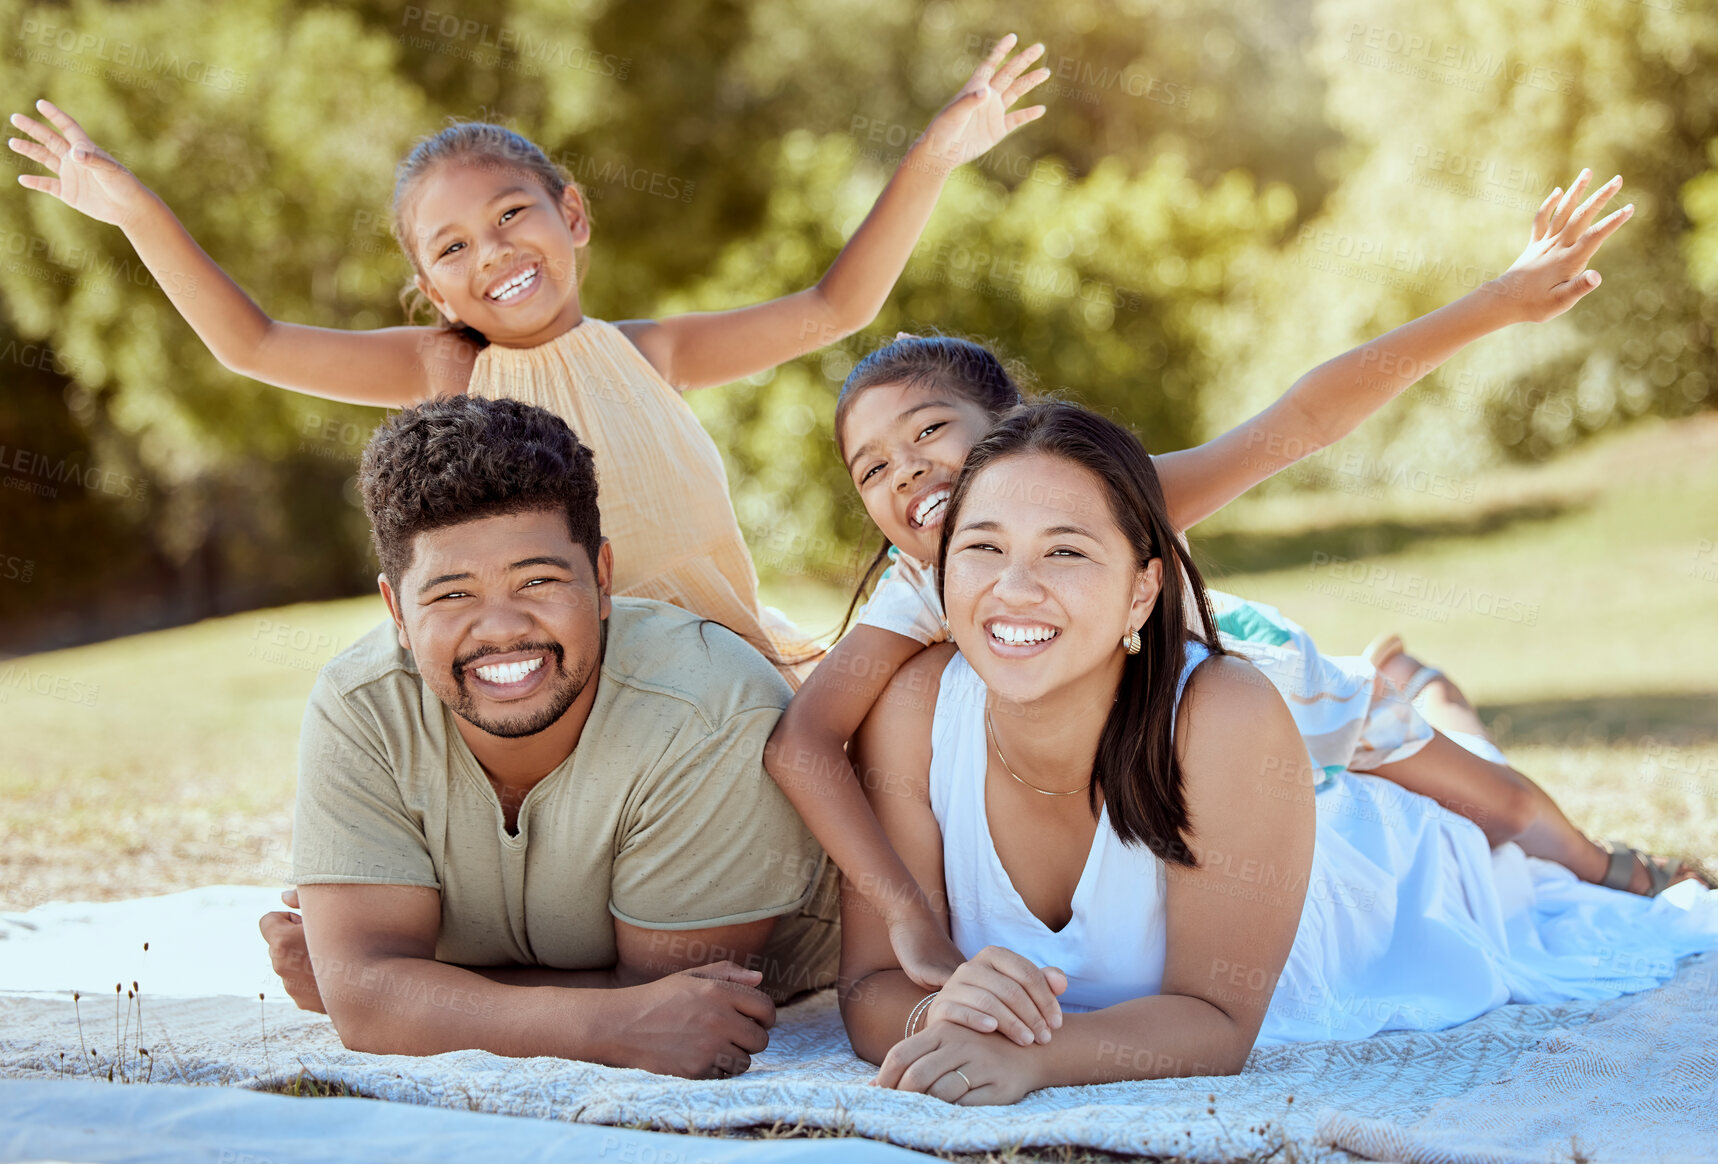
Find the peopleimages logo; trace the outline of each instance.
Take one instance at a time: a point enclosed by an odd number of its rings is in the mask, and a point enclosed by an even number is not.
[[[1366,595],[1385,596],[1386,600],[1398,598],[1418,604],[1441,615],[1436,621],[1447,621],[1448,612],[1464,612],[1536,627],[1541,609],[1538,603],[1514,599],[1489,590],[1458,583],[1446,583],[1419,573],[1315,551],[1308,570],[1332,581],[1360,588],[1362,596],[1353,600],[1369,602]]]
[[[31,694],[46,696],[76,705],[95,706],[101,686],[19,664],[9,664],[0,669],[0,703],[7,702],[12,693]]]
[[[53,498],[57,497],[59,484],[75,484],[92,492],[99,491],[113,496],[143,498],[148,485],[145,481],[108,469],[89,465],[76,457],[57,459],[27,450],[0,445],[0,474],[19,473],[24,477],[5,477],[5,486]]]

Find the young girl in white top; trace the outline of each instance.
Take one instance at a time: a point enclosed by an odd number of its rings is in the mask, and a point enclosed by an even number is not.
[[[887,924],[905,971],[928,989],[942,983],[961,959],[869,811],[843,750],[894,673],[921,650],[948,637],[933,567],[947,499],[967,452],[1022,395],[1002,365],[979,345],[942,337],[901,337],[863,360],[848,378],[837,406],[836,435],[840,454],[886,543],[871,571],[890,559],[889,569],[854,627],[811,674],[779,724],[765,762],[830,854]],[[1499,279],[1428,315],[1315,368],[1259,416],[1206,444],[1156,458],[1171,521],[1179,532],[1199,522],[1261,480],[1334,441],[1471,341],[1513,322],[1546,320],[1564,312],[1598,282],[1585,266],[1599,244],[1628,217],[1629,207],[1597,220],[1619,183],[1615,178],[1578,205],[1589,176],[1584,172],[1566,195],[1554,191],[1536,216],[1527,250]],[[1558,861],[1593,882],[1620,868],[1611,883],[1644,891],[1655,883],[1630,849],[1617,865],[1575,829],[1537,786],[1493,756],[1481,757],[1434,731],[1406,700],[1395,697],[1366,660],[1324,657],[1301,628],[1271,608],[1218,594],[1221,630],[1269,675],[1288,700],[1316,765],[1327,773],[1348,769],[1373,771],[1472,816],[1495,845],[1518,838],[1529,853]],[[1046,1037],[1055,1003],[1039,989],[1044,1013],[1016,994],[1022,1015],[1001,1006],[990,1017],[1021,1037]],[[1030,966],[1010,962],[1020,980],[1034,980]]]
[[[1506,847],[1494,858],[1479,828],[1378,778],[1341,771],[1315,799],[1304,744],[1278,691],[1222,646],[1197,568],[1180,542],[1150,457],[1123,427],[1066,402],[1017,409],[972,449],[948,502],[939,568],[952,642],[923,651],[900,670],[855,739],[855,762],[882,825],[967,960],[930,996],[899,967],[887,927],[852,890],[843,899],[843,1017],[857,1053],[881,1066],[878,1083],[965,1104],[1010,1103],[1037,1087],[1239,1071],[1255,1044],[1365,1037],[1380,1030],[1442,1030],[1504,1003],[1611,998],[1668,980],[1680,956],[1718,946],[1718,893],[1681,886],[1674,903],[1582,884],[1561,867]],[[1052,1043],[1022,1043],[972,1025],[991,998],[1000,957],[1051,967],[1066,1016]]]
[[[818,285],[773,301],[735,310],[611,324],[584,315],[579,289],[593,228],[579,187],[533,143],[498,125],[457,124],[418,144],[400,166],[394,197],[397,237],[416,274],[411,290],[434,304],[438,324],[351,331],[290,324],[270,318],[204,253],[164,203],[51,102],[37,103],[52,127],[16,113],[11,122],[34,140],[10,139],[11,149],[45,166],[53,176],[23,175],[19,181],[103,222],[119,225],[177,309],[227,369],[310,395],[364,404],[403,406],[450,392],[522,399],[560,414],[595,453],[611,521],[605,531],[615,547],[614,593],[667,600],[730,627],[772,658],[790,680],[819,651],[758,600],[756,574],[735,518],[720,455],[679,394],[741,379],[833,342],[869,324],[898,278],[953,168],[987,151],[1014,129],[1041,116],[1043,106],[1009,110],[1050,73],[1027,69],[1043,52],[1037,44],[1005,61],[1017,41],[1008,35],[913,144],[871,212]]]

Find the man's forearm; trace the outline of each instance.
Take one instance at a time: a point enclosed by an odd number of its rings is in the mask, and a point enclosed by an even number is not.
[[[516,986],[550,986],[581,989],[613,989],[637,984],[649,979],[643,975],[626,975],[620,967],[596,970],[565,970],[542,966],[507,965],[503,966],[473,966],[464,968],[497,984]]]
[[[603,1033],[613,1027],[603,1017],[613,1002],[613,991],[567,985],[529,985],[495,981],[486,973],[421,958],[392,957],[348,964],[332,959],[317,965],[317,981],[325,1006],[347,1048],[374,1053],[425,1055],[474,1048],[513,1057],[549,1056],[613,1063],[618,1055]],[[609,972],[534,971],[530,968],[492,968],[496,974],[604,975]]]

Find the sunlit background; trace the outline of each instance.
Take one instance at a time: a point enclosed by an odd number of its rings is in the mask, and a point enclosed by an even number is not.
[[[832,450],[833,393],[854,361],[896,331],[934,328],[982,339],[1052,389],[1126,419],[1156,452],[1187,446],[1244,419],[1316,363],[1467,292],[1514,261],[1539,201],[1583,167],[1623,175],[1636,216],[1598,257],[1605,284],[1558,322],[1513,328],[1473,346],[1352,436],[1194,532],[1194,543],[1226,588],[1277,603],[1341,654],[1390,629],[1466,685],[1515,759],[1600,834],[1718,854],[1718,356],[1718,21],[1706,1],[1224,0],[908,4],[883,0],[325,6],[263,1],[26,4],[0,0],[0,106],[11,113],[50,97],[168,202],[208,252],[275,318],[343,328],[397,325],[409,267],[388,233],[394,166],[450,116],[501,121],[537,142],[585,187],[597,223],[582,293],[588,314],[615,320],[745,304],[814,283],[864,214],[909,142],[1004,32],[1047,44],[1046,116],[955,177],[894,295],[867,331],[772,373],[690,397],[727,460],[735,502],[770,599],[815,631],[832,630],[875,539]],[[0,906],[163,891],[201,882],[284,880],[298,717],[317,670],[383,615],[352,475],[379,412],[287,393],[226,372],[179,317],[119,232],[9,182],[0,199],[0,645]]]

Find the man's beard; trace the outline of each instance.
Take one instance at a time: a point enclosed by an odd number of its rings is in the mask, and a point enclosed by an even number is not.
[[[569,676],[563,667],[564,649],[556,642],[522,644],[507,651],[484,652],[455,662],[452,672],[457,699],[449,702],[450,711],[490,735],[508,739],[528,737],[547,729],[562,717],[582,693],[595,671],[595,660],[589,661],[577,676]],[[548,678],[550,702],[541,710],[504,720],[487,718],[476,710],[477,701],[467,686],[465,675],[467,668],[482,665],[481,659],[492,654],[512,653],[529,650],[542,651],[547,655],[544,666],[552,669]]]

